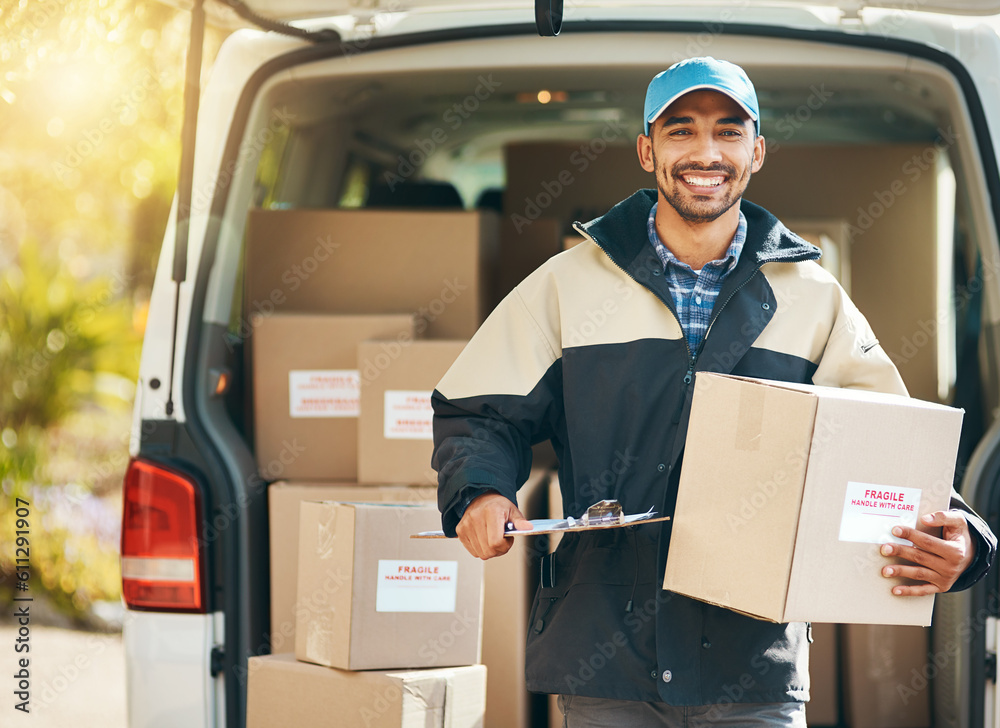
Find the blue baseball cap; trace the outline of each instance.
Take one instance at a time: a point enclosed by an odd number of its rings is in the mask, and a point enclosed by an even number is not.
[[[648,85],[644,107],[644,132],[648,136],[651,123],[663,113],[665,109],[684,94],[701,89],[711,89],[727,95],[743,108],[753,121],[758,136],[760,132],[758,99],[752,83],[742,68],[732,63],[709,57],[697,57],[680,61],[655,76]]]

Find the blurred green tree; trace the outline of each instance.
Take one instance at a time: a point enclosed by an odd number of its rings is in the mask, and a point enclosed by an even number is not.
[[[145,308],[177,178],[189,14],[153,0],[0,0],[0,487],[0,544],[12,542],[14,496],[28,497],[37,507],[33,539],[31,584],[69,614],[80,617],[93,600],[118,598],[116,535],[108,526],[94,495],[108,498],[106,483],[120,481],[127,461],[130,384],[136,378]],[[14,590],[13,553],[0,550],[0,613]],[[205,59],[212,59],[224,35],[211,29],[206,36]]]

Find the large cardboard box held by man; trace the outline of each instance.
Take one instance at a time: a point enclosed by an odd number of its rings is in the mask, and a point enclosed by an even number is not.
[[[275,314],[261,320],[252,337],[256,460],[262,476],[268,479],[335,480],[355,480],[357,476],[357,439],[361,381],[357,366],[357,345],[366,339],[378,338],[409,342],[413,340],[414,318],[409,314],[339,316],[312,314]]]
[[[482,728],[485,698],[486,667],[479,665],[421,670],[350,672],[299,662],[289,653],[250,658],[248,663],[247,728],[273,728],[277,726],[293,726],[297,728],[329,728],[333,726],[377,728]]]
[[[479,663],[481,654],[483,598],[483,562],[472,557],[457,540],[410,539],[411,534],[440,528],[440,513],[432,506],[319,502],[301,503],[295,653],[298,659],[348,670],[438,667]]]
[[[246,310],[250,316],[257,312],[319,312],[344,314],[413,312],[417,317],[417,334],[431,338],[471,338],[489,312],[492,295],[492,268],[496,259],[499,219],[492,211],[392,210],[254,210],[249,215],[246,248]]]
[[[357,363],[362,380],[358,441],[358,479],[360,483],[428,485],[437,483],[437,474],[431,467],[433,444],[431,393],[466,345],[467,341],[422,340],[408,343],[374,341],[364,342],[358,346]]]
[[[948,508],[963,411],[900,396],[699,373],[697,377],[663,588],[779,623],[790,621],[930,625],[933,596],[899,598],[890,592],[902,579],[882,577],[880,569],[891,561],[880,554],[880,545],[894,538],[889,530],[896,524],[915,526],[920,515]]]

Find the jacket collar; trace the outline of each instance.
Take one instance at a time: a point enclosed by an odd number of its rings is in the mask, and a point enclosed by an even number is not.
[[[650,211],[657,198],[656,190],[641,189],[615,206],[604,215],[584,224],[575,223],[577,229],[595,240],[616,264],[628,270],[636,258],[650,249],[646,227]],[[740,259],[741,267],[751,262],[755,268],[770,262],[795,262],[818,259],[821,254],[820,250],[789,230],[775,217],[763,208],[743,199],[740,207],[747,220],[747,237]]]

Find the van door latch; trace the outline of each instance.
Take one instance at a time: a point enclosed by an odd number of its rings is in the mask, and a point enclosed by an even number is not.
[[[221,674],[224,668],[223,664],[225,657],[224,650],[222,645],[214,645],[210,654],[210,673],[213,678]]]

